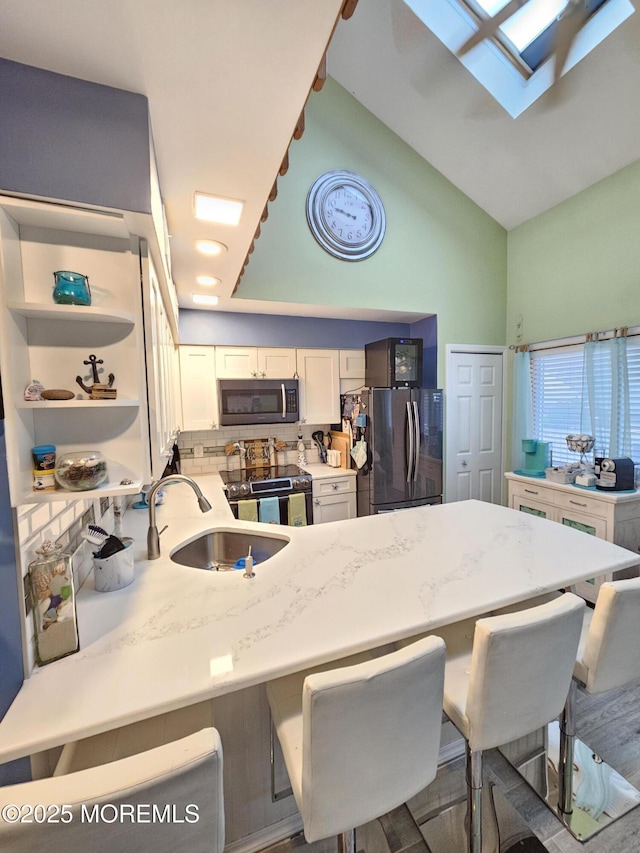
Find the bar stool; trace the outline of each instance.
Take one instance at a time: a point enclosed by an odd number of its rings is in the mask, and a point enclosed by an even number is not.
[[[436,776],[441,724],[445,653],[444,641],[432,635],[398,651],[353,665],[320,672],[299,673],[269,682],[267,692],[274,727],[280,743],[295,799],[302,817],[305,839],[311,842],[337,835],[339,852],[354,851],[354,829],[396,808],[426,787]]]
[[[581,683],[588,694],[599,694],[627,685],[640,678],[640,656],[635,642],[640,624],[640,578],[633,578],[603,583],[600,588],[594,610],[586,609],[583,622],[583,628],[574,668],[574,678]],[[559,796],[558,808],[564,814],[571,814],[573,807],[573,770],[576,739],[576,680],[571,686],[560,723]]]
[[[10,822],[11,811],[0,820],[0,849],[18,853],[60,853],[71,850],[99,853],[164,853],[183,848],[192,853],[222,853],[224,846],[223,771],[222,749],[218,732],[208,727],[187,737],[117,761],[80,771],[0,788],[0,807],[18,806],[23,814],[32,818],[32,823]],[[46,818],[58,820],[55,825],[41,821]]]
[[[482,853],[482,817],[481,800],[483,780],[482,757],[484,750],[499,746],[526,735],[545,725],[561,712],[568,692],[581,630],[584,601],[570,592],[539,606],[513,613],[477,619],[472,634],[469,620],[437,630],[447,645],[444,698],[444,711],[465,738],[466,754],[468,849],[471,853]]]

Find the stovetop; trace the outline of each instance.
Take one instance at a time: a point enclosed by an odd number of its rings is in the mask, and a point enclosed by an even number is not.
[[[274,467],[238,469],[218,472],[226,485],[235,484],[274,480],[282,478],[305,477],[311,477],[304,470],[295,465],[283,465]]]

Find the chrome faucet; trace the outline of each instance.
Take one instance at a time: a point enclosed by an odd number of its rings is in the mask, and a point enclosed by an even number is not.
[[[206,512],[212,509],[211,505],[202,492],[199,486],[190,478],[184,475],[178,474],[171,474],[155,482],[146,494],[149,510],[149,526],[147,536],[147,560],[159,559],[160,555],[160,546],[158,530],[156,524],[156,512],[155,499],[157,491],[164,485],[174,482],[184,482],[189,484],[195,492],[201,512]]]

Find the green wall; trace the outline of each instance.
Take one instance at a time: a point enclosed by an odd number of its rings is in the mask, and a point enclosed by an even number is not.
[[[509,232],[508,247],[507,344],[516,342],[516,324],[522,315],[522,341],[528,343],[640,323],[640,160]]]
[[[237,291],[237,297],[333,306],[358,307],[438,314],[439,382],[444,378],[444,343],[504,344],[505,336],[507,232],[378,120],[337,83],[329,78],[321,92],[312,94],[305,110],[306,130],[301,140],[291,144],[289,173],[278,181],[278,199],[269,206],[269,215]],[[305,203],[309,187],[321,173],[341,167],[360,173],[372,183],[383,200],[387,217],[387,232],[381,247],[373,256],[361,262],[346,262],[333,258],[317,244],[306,224]]]

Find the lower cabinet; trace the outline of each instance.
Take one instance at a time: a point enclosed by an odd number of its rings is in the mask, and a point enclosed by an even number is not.
[[[537,481],[508,473],[509,507],[557,522],[586,534],[606,540],[638,553],[640,549],[640,493],[610,493],[581,489],[575,486],[555,484],[546,480]],[[600,585],[604,582],[621,577],[637,576],[640,571],[640,565],[634,569],[590,579],[575,584],[575,591],[589,601],[595,602]]]
[[[357,517],[356,487],[355,476],[350,474],[341,476],[322,478],[314,478],[312,484],[313,510],[313,520],[314,524],[350,519]]]

